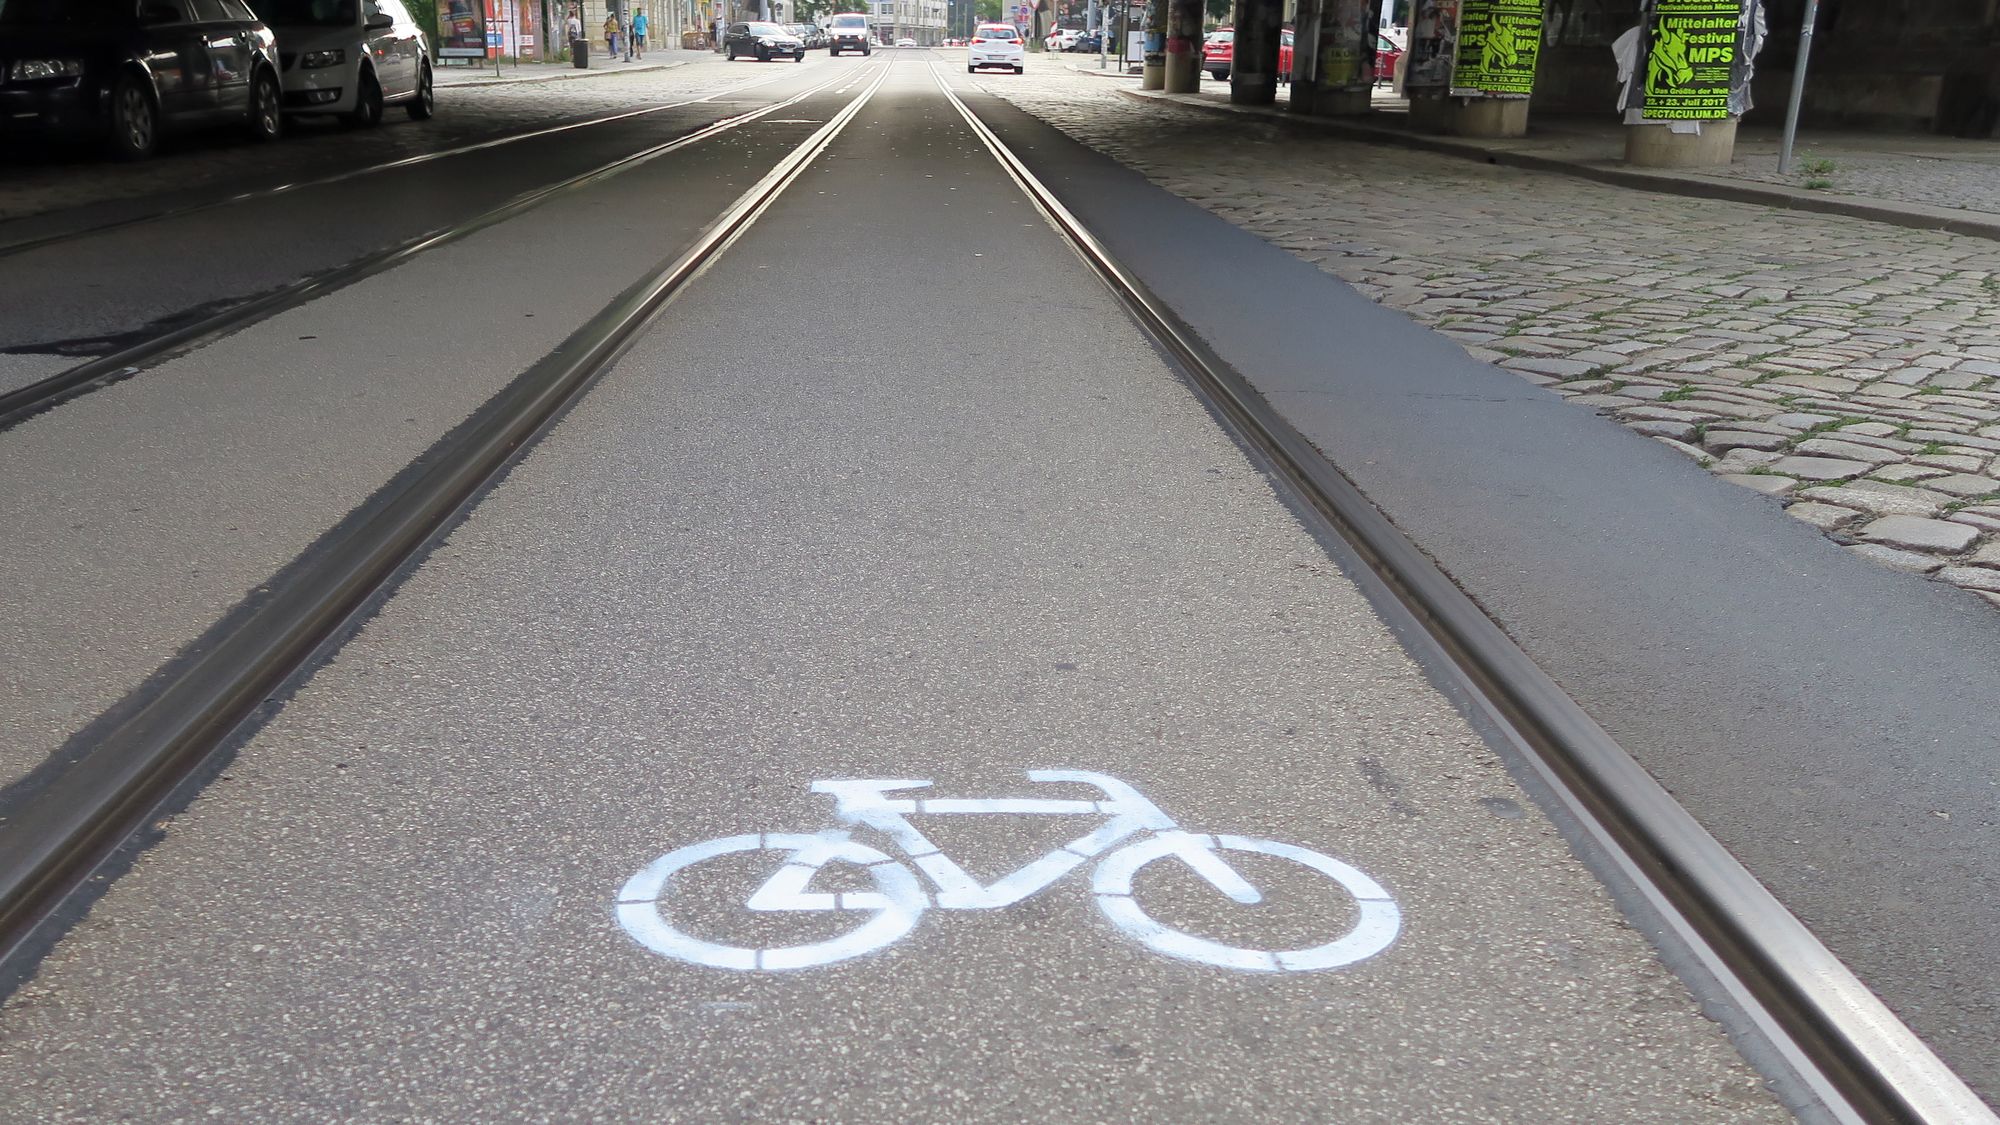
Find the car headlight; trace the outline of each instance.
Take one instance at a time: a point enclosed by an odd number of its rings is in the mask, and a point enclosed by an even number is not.
[[[8,69],[8,78],[13,81],[28,81],[77,77],[82,73],[83,65],[80,59],[21,59],[13,62]]]
[[[304,52],[300,59],[300,67],[307,69],[315,69],[339,65],[345,62],[345,49],[329,49]]]

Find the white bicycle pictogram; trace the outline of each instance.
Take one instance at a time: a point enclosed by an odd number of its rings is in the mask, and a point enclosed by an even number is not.
[[[819,780],[810,790],[836,798],[835,816],[846,826],[813,833],[743,834],[685,846],[661,856],[627,880],[617,899],[616,916],[626,932],[647,949],[693,964],[742,971],[785,971],[828,965],[885,948],[909,934],[926,910],[992,910],[1018,903],[1102,855],[1092,875],[1093,898],[1116,929],[1158,953],[1184,960],[1255,972],[1316,971],[1349,966],[1386,950],[1399,934],[1402,913],[1391,895],[1371,877],[1347,863],[1303,847],[1259,838],[1189,833],[1129,785],[1103,774],[1074,770],[1031,770],[1026,775],[1034,783],[1086,783],[1104,792],[1104,800],[1021,798],[947,799],[890,797],[891,793],[931,786],[925,780]],[[1165,926],[1147,915],[1134,896],[1134,878],[1144,866],[1170,856],[1183,862],[1218,891],[1239,904],[1257,904],[1263,895],[1222,858],[1231,850],[1289,860],[1333,879],[1353,901],[1359,917],[1346,933],[1310,948],[1274,951],[1230,946]],[[836,939],[766,949],[724,945],[686,934],[668,921],[676,873],[719,856],[760,851],[788,852],[783,864],[744,903],[750,911],[851,912],[873,916]],[[980,884],[909,822],[911,815],[1008,814],[1028,816],[1109,816],[1104,824],[988,885]],[[849,863],[867,871],[874,890],[831,893],[809,890],[815,875],[829,863]],[[861,826],[881,833],[905,854],[899,859],[851,838]],[[936,888],[927,892],[919,872]]]

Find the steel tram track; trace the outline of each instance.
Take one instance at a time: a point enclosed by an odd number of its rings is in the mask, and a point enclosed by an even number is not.
[[[607,179],[653,159],[706,140],[799,103],[855,77],[845,72],[780,101],[720,120],[669,140],[611,160],[588,171],[530,190],[473,217],[443,226],[223,309],[211,315],[0,394],[0,432],[64,402],[131,377],[174,356],[365,279],[392,270],[421,255],[511,219],[556,198]],[[665,106],[638,112],[651,112],[674,107]]]
[[[1117,260],[955,92],[934,63],[931,71],[945,97],[1053,227],[1117,297],[1147,336],[1180,367],[1195,395],[1272,469],[1276,484],[1292,493],[1295,510],[1324,522],[1320,530],[1346,543],[1457,673],[1563,808],[1686,946],[1812,1093],[1839,1119],[1933,1125],[2000,1125],[2000,1117],[1654,778],[1516,645],[1498,625],[1253,387]]]
[[[688,249],[629,288],[513,382],[297,561],[266,594],[195,645],[190,655],[79,747],[74,743],[36,775],[31,791],[0,824],[0,992],[20,983],[43,939],[53,939],[61,906],[227,741],[231,733],[304,666],[410,561],[429,549],[605,372],[674,297],[747,229],[812,163],[880,88],[891,68],[882,63],[873,74],[843,74],[834,82],[867,83],[847,104],[727,208]]]
[[[542,127],[324,175],[277,184],[64,231],[0,243],[0,258],[117,230],[328,185],[547,136],[633,119],[715,100],[784,80],[789,75],[775,75],[737,83],[701,97]],[[41,216],[24,216],[21,221]]]

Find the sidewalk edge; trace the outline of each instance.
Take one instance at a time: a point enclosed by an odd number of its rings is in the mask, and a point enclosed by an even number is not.
[[[453,81],[439,84],[441,88],[490,88],[509,85],[541,83],[663,70],[690,65],[688,59],[626,68],[578,71],[571,68],[562,73],[530,77],[522,77],[482,80]]]

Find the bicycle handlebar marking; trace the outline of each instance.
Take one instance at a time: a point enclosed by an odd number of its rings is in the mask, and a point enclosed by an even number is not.
[[[737,971],[786,971],[828,965],[886,948],[908,935],[927,909],[990,910],[1020,902],[1102,855],[1090,886],[1100,910],[1117,930],[1155,952],[1182,960],[1253,972],[1322,971],[1354,964],[1386,950],[1401,932],[1401,913],[1392,895],[1370,876],[1339,860],[1297,845],[1234,835],[1202,835],[1184,831],[1156,805],[1120,780],[1084,770],[1037,770],[1026,773],[1032,783],[1086,783],[1104,792],[1105,800],[1020,798],[938,799],[887,796],[932,785],[928,780],[820,780],[810,790],[835,797],[835,817],[847,826],[814,833],[745,834],[697,843],[668,852],[632,876],[619,893],[614,913],[628,936],[654,952],[689,963]],[[1133,882],[1140,869],[1163,858],[1178,858],[1215,889],[1239,904],[1257,904],[1263,895],[1220,854],[1229,851],[1259,854],[1294,862],[1334,880],[1355,903],[1359,919],[1347,933],[1314,947],[1276,951],[1233,947],[1167,927],[1149,916],[1136,901]],[[668,916],[676,873],[724,854],[787,851],[787,859],[746,899],[745,908],[756,912],[854,912],[874,915],[859,927],[837,938],[795,946],[752,948],[710,943],[675,928]],[[988,885],[982,885],[912,825],[908,816],[953,814],[1108,815],[1106,823]],[[827,893],[808,889],[821,868],[836,861],[862,868],[873,882],[874,891]],[[850,838],[857,827],[879,832],[904,852],[903,860]],[[923,887],[919,872],[936,888],[934,894]]]

